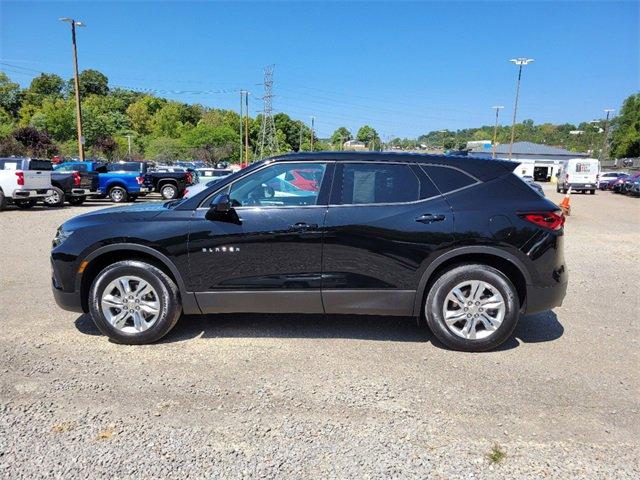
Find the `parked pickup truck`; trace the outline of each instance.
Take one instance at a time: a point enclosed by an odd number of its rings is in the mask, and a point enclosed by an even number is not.
[[[12,157],[8,158],[0,158],[0,210],[4,209],[8,203],[13,203],[20,208],[31,208],[39,199],[43,199],[52,194],[51,175],[52,166],[50,162],[46,161],[20,157]]]
[[[145,195],[150,191],[149,187],[145,184],[145,175],[147,166],[145,162],[121,162],[106,164],[102,162],[94,161],[74,161],[61,164],[55,168],[59,169],[65,166],[74,170],[84,169],[88,172],[94,172],[98,173],[98,184],[97,195],[103,197],[108,196],[114,203],[120,203],[130,201],[134,201],[138,196]]]
[[[81,205],[89,196],[97,193],[99,186],[99,176],[98,172],[88,171],[84,161],[77,164],[65,163],[54,166],[54,171],[51,176],[51,180],[53,187],[53,194],[44,200],[45,205],[51,207],[60,207],[64,205],[65,200],[71,205]]]
[[[183,196],[186,188],[194,183],[194,177],[193,173],[180,167],[160,167],[146,173],[145,178],[145,185],[149,187],[152,191],[159,192],[164,199],[168,200],[177,198]]]

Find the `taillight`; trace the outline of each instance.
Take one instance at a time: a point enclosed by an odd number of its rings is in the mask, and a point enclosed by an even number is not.
[[[520,217],[538,226],[548,229],[556,231],[561,229],[565,222],[565,216],[560,212],[532,212],[528,213],[520,214]]]
[[[187,189],[186,188],[183,194],[183,197],[186,198],[188,196],[189,190]]]
[[[145,179],[144,177],[140,176],[138,177],[136,177],[137,182],[140,186],[141,185],[144,183]]]
[[[72,174],[73,178],[73,182],[74,186],[80,186],[81,184],[81,176],[79,172],[75,171],[73,171]]]
[[[20,171],[16,171],[15,174],[18,178],[17,179],[17,185],[22,186],[24,186],[24,172]]]

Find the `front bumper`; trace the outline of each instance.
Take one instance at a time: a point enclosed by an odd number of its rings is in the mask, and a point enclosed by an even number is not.
[[[31,190],[23,189],[15,189],[12,194],[12,198],[16,200],[29,199],[47,197],[53,194],[53,190],[49,189],[35,189]]]
[[[552,309],[561,306],[567,290],[568,282],[564,282],[553,286],[541,287],[531,285],[527,285],[526,290],[526,304],[524,312],[526,314],[531,314]]]
[[[66,292],[64,291],[56,285],[55,279],[52,279],[52,290],[54,298],[56,302],[59,307],[65,310],[74,312],[83,313],[81,298],[79,292]]]

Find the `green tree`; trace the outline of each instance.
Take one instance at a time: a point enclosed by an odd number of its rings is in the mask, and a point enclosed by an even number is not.
[[[163,162],[181,160],[185,159],[190,157],[188,150],[181,139],[166,137],[157,137],[150,140],[145,150],[146,158],[152,159]]]
[[[81,98],[92,94],[105,96],[109,92],[108,79],[105,75],[98,71],[92,69],[88,69],[81,72],[78,77],[79,79]],[[74,91],[72,78],[70,81],[70,92]]]
[[[130,120],[132,128],[141,135],[145,135],[151,132],[152,126],[151,120],[154,114],[159,110],[167,103],[166,100],[160,99],[149,95],[145,95],[137,100],[126,108],[126,113]]]
[[[623,103],[619,116],[615,118],[612,124],[612,134],[611,151],[613,157],[618,158],[640,157],[640,94],[635,94],[628,97]]]
[[[368,125],[366,125],[361,127],[358,131],[356,136],[357,140],[365,143],[366,145],[371,147],[378,143],[380,139],[376,130]]]
[[[0,107],[13,116],[16,117],[21,106],[21,91],[20,87],[17,83],[11,82],[10,78],[4,73],[0,71]]]
[[[175,138],[179,138],[183,124],[181,120],[182,116],[182,110],[181,105],[176,102],[168,102],[151,117],[151,126],[152,134],[159,137],[161,136]]]
[[[14,121],[12,117],[4,108],[0,107],[0,139],[8,136],[14,128]]]
[[[39,76],[34,78],[30,83],[29,92],[37,95],[50,96],[62,96],[64,85],[64,81],[60,76],[53,74],[41,73]]]
[[[344,142],[351,140],[353,137],[350,131],[346,127],[342,126],[335,130],[331,137],[331,144],[336,148],[341,149]]]
[[[76,135],[76,128],[75,109],[73,101],[59,98],[57,99],[45,99],[39,113],[44,116],[44,128],[51,136],[55,140],[59,142],[64,142],[73,139]]]
[[[190,148],[197,158],[209,161],[218,161],[224,159],[231,159],[235,161],[239,158],[239,132],[227,126],[214,127],[200,123],[196,127],[185,132],[182,138],[186,147]]]

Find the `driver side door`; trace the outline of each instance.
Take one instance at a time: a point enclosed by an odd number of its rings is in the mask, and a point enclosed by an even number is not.
[[[190,227],[189,244],[189,289],[195,292],[200,307],[204,313],[255,312],[322,313],[321,284],[322,234],[333,170],[333,163],[319,161],[309,162],[275,162],[248,174],[211,196],[195,213]],[[233,215],[226,218],[207,219],[208,204],[221,193],[229,195]],[[312,172],[317,184],[314,190],[301,190],[286,179],[292,171],[301,169]]]

